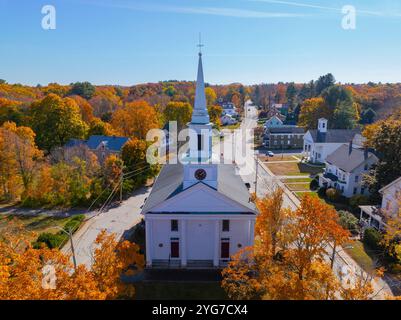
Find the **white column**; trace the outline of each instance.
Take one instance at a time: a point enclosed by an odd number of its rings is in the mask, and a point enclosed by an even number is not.
[[[152,221],[148,218],[147,220],[145,217],[145,222],[146,246],[146,265],[149,267],[153,266],[152,265],[152,244],[153,246],[152,239]]]
[[[181,265],[182,267],[186,267],[187,265],[187,245],[186,247],[187,241],[186,237],[187,231],[187,221],[184,219],[183,218],[180,222],[181,236],[180,235],[181,243],[181,249],[180,247],[181,255]]]
[[[254,220],[250,220],[249,223],[249,246],[252,246],[254,242],[254,234],[255,222]]]
[[[219,265],[219,255],[220,237],[220,222],[219,220],[215,220],[215,227],[214,234],[215,232],[214,247],[214,256],[213,263],[214,267],[218,267]]]

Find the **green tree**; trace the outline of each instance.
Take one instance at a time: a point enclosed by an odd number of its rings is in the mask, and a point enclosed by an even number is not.
[[[296,88],[294,83],[290,83],[287,88],[286,93],[286,97],[290,108],[292,108],[295,106],[297,94],[297,88]]]
[[[330,73],[320,77],[319,78],[316,83],[315,90],[316,90],[316,94],[319,95],[327,88],[332,86],[335,84],[335,80],[334,76]]]
[[[372,108],[368,108],[368,109],[363,110],[361,116],[361,121],[359,121],[363,124],[372,124],[377,116],[377,114]]]
[[[72,89],[71,87],[70,93],[73,94],[78,95],[88,100],[89,100],[94,96],[96,89],[90,82],[77,82],[73,84],[72,85]]]
[[[37,145],[42,149],[49,151],[55,147],[62,146],[73,138],[84,138],[87,130],[87,126],[82,119],[79,107],[72,99],[66,98],[63,99],[54,94],[50,94],[39,102],[34,102],[31,106],[30,113],[31,127],[35,132]]]

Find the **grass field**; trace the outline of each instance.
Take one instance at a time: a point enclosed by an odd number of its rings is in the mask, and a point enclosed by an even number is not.
[[[175,300],[227,300],[228,298],[225,292],[221,287],[219,282],[209,282],[205,283],[201,282],[197,283],[191,282],[180,282],[177,281],[173,282],[144,282],[135,284],[136,292],[136,299],[141,300],[166,300],[170,299]]]
[[[322,168],[318,167],[312,167],[300,162],[298,163],[268,163],[266,164],[269,169],[276,175],[281,176],[293,176],[308,175],[312,175],[317,174],[322,172]]]
[[[61,230],[53,227],[57,226],[60,227],[64,227],[65,224],[73,218],[71,217],[56,217],[44,215],[28,216],[5,215],[0,217],[0,234],[4,233],[11,228],[13,234],[30,241],[36,240],[36,238],[40,233],[45,232],[53,233],[57,233]]]
[[[301,200],[304,195],[307,194],[312,197],[318,198],[320,199],[317,193],[315,192],[310,192],[300,191],[296,191],[298,192],[294,192],[297,197]]]

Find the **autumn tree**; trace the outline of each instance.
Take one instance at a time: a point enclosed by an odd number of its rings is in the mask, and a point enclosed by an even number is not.
[[[193,109],[191,105],[189,103],[179,102],[171,102],[169,103],[168,103],[165,109],[163,114],[166,122],[173,121],[177,121],[177,124],[178,130],[182,130],[191,119]]]
[[[111,136],[116,135],[116,133],[112,126],[109,123],[105,122],[98,118],[93,118],[89,125],[88,136],[89,137],[93,135],[100,135]]]
[[[76,95],[75,95],[68,97],[74,100],[78,106],[79,107],[82,119],[85,123],[89,124],[93,121],[95,117],[94,118],[93,108],[86,99],[82,98],[83,97]]]
[[[33,103],[30,110],[31,121],[30,125],[36,134],[36,141],[39,147],[48,151],[55,147],[61,146],[65,144],[72,138],[84,138],[88,127],[82,119],[79,107],[74,100],[67,98],[63,99],[54,94],[50,94],[42,100],[38,102]]]
[[[223,110],[221,106],[217,105],[213,105],[215,106],[209,106],[208,109],[208,113],[210,117],[210,121],[216,125],[219,128],[221,124],[220,118],[222,114]]]
[[[367,139],[366,145],[371,148],[377,151],[380,159],[377,164],[373,165],[369,175],[366,175],[364,180],[368,185],[374,200],[378,200],[379,197],[378,190],[387,185],[401,176],[401,164],[400,160],[401,150],[401,120],[386,119],[375,123],[366,127],[363,134]]]
[[[139,186],[145,183],[147,179],[153,176],[156,172],[157,168],[153,165],[149,164],[146,159],[146,155],[147,149],[149,145],[146,141],[140,140],[136,138],[131,138],[123,147],[121,154],[122,159],[124,163],[127,174],[128,179],[132,180],[135,186]]]
[[[261,215],[257,222],[255,244],[253,248],[248,248],[235,256],[223,272],[223,286],[230,297],[247,299],[254,298],[279,300],[286,299],[306,300],[315,299],[335,299],[340,289],[340,285],[330,266],[325,259],[329,253],[329,249],[332,244],[340,245],[348,239],[349,234],[337,223],[338,217],[335,210],[318,199],[307,195],[303,199],[299,208],[294,212],[286,214],[282,206],[282,196],[280,191],[276,191],[264,200],[256,200]],[[274,242],[276,255],[269,254],[272,250]]]
[[[215,104],[217,97],[215,90],[211,87],[206,87],[205,90],[205,94],[206,98],[207,106],[213,106]]]
[[[139,245],[126,241],[118,242],[114,234],[107,234],[104,230],[99,233],[95,242],[95,246],[93,266],[90,270],[85,265],[80,265],[74,270],[69,256],[56,249],[49,249],[45,247],[38,249],[33,249],[29,243],[20,239],[14,235],[6,235],[0,243],[0,300],[98,300],[124,298],[133,298],[135,291],[134,287],[121,281],[121,276],[134,274],[142,269],[144,265],[144,258],[139,252]],[[21,242],[25,242],[23,246],[19,245]]]
[[[288,218],[290,218],[290,211],[283,208],[283,190],[277,187],[270,196],[267,196],[261,199],[256,199],[256,205],[259,212],[255,226],[255,231],[261,250],[268,254],[273,258],[276,254],[277,249],[280,243],[284,236],[283,231],[285,227],[285,223]],[[284,245],[282,241],[280,246]]]
[[[314,98],[308,99],[304,101],[300,111],[298,125],[306,128],[307,129],[313,129],[317,128],[318,119],[323,118],[330,118],[331,114],[330,110],[326,104],[323,98],[319,97],[320,98]]]
[[[0,179],[3,185],[3,191],[6,195],[9,194],[10,188],[14,189],[10,184],[17,183],[16,176],[20,177],[25,191],[26,193],[32,181],[33,175],[39,161],[43,155],[42,153],[35,144],[35,134],[30,127],[17,127],[15,123],[7,122],[0,128]]]
[[[159,117],[157,113],[154,108],[144,101],[136,101],[127,104],[123,107],[114,112],[112,116],[111,124],[118,134],[128,137],[135,137],[141,139],[146,139],[146,136],[149,130],[159,128]]]

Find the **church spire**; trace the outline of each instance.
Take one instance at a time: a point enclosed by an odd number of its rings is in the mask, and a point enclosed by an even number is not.
[[[194,108],[192,116],[192,120],[191,123],[196,124],[208,124],[210,121],[208,113],[205,92],[205,88],[203,71],[202,56],[201,48],[203,47],[201,40],[198,46],[199,48],[199,55],[198,70],[196,86],[196,90]]]

